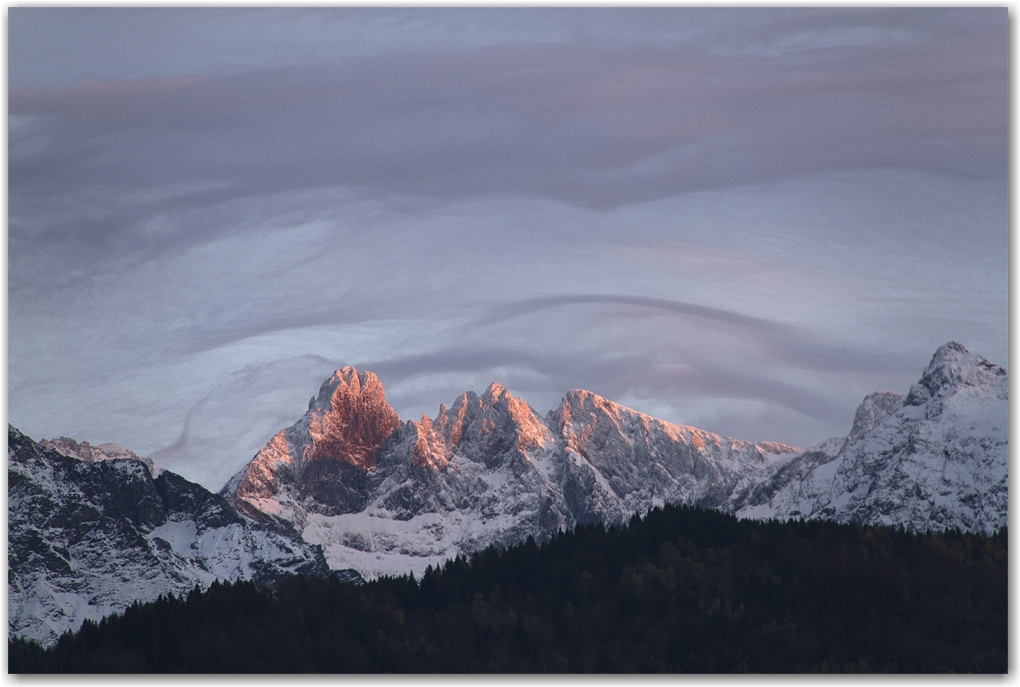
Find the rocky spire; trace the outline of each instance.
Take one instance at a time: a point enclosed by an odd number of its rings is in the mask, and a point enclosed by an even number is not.
[[[366,469],[374,468],[379,446],[400,426],[400,418],[386,400],[382,384],[373,372],[359,373],[354,367],[348,366],[336,371],[321,387],[317,398],[308,413],[308,432],[310,440],[305,457],[309,461],[325,459],[342,461]]]

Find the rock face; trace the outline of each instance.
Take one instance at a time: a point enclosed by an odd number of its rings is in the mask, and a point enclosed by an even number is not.
[[[269,525],[293,525],[309,543],[321,544],[332,568],[353,568],[367,577],[423,571],[428,565],[493,544],[508,545],[533,536],[540,540],[563,528],[596,521],[615,523],[668,500],[727,509],[731,493],[801,452],[797,448],[772,443],[752,444],[657,420],[582,390],[573,391],[545,418],[496,383],[479,396],[468,391],[433,418],[400,424],[374,374],[345,367],[324,383],[299,422],[276,435],[220,492],[240,513]]]
[[[906,398],[886,391],[867,396],[857,411],[850,435],[845,440],[831,440],[780,466],[772,476],[735,499],[732,510],[744,517],[823,518],[846,522],[900,525],[919,531],[952,528],[989,533],[1008,523],[1008,372],[952,341],[938,349],[918,383],[912,386]]]
[[[110,456],[110,445],[94,447],[64,439],[49,443],[63,450],[90,448],[104,455],[75,458],[36,442],[9,426],[8,445],[8,633],[51,644],[68,629],[77,629],[86,618],[95,620],[122,610],[135,601],[154,601],[160,594],[183,594],[198,585],[206,587],[215,580],[261,579],[284,573],[329,574],[322,552],[293,535],[270,531],[241,517],[222,498],[171,472],[162,471],[154,478],[152,465],[131,457]]]
[[[325,512],[350,512],[364,509],[366,475],[375,469],[379,447],[400,425],[399,416],[386,402],[381,383],[373,373],[360,374],[352,368],[348,367],[338,371],[320,387],[319,394],[311,400],[306,414],[293,426],[277,434],[230,487],[229,492],[238,511],[256,520],[280,522],[265,515],[273,516],[278,491],[295,485],[278,485],[279,478],[298,477],[302,488],[310,493]]]

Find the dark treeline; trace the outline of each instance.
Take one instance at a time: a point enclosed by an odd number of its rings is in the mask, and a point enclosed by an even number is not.
[[[9,672],[275,672],[733,672],[1007,672],[1007,530],[990,537],[952,532],[922,535],[885,527],[842,525],[820,521],[782,523],[744,521],[716,512],[667,505],[620,528],[581,527],[538,546],[532,541],[504,550],[490,549],[451,561],[421,578],[385,578],[359,586],[327,579],[286,577],[271,584],[214,584],[209,590],[132,606],[126,612],[65,635],[48,652],[32,642],[9,640]]]

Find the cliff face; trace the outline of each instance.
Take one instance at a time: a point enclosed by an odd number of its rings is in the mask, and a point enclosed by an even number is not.
[[[365,473],[375,469],[380,447],[400,425],[399,417],[386,401],[382,385],[373,373],[360,373],[352,367],[346,367],[321,384],[318,395],[310,401],[308,412],[294,426],[279,432],[223,492],[238,511],[253,519],[266,521],[278,514],[274,505],[278,493],[294,489],[312,496],[315,501],[330,512],[340,513],[358,511],[366,505]]]
[[[321,460],[343,462],[362,469],[374,469],[379,447],[401,424],[397,413],[386,402],[382,384],[373,372],[359,373],[353,367],[345,367],[324,384],[308,413],[308,433],[309,441],[301,458],[310,462]]]

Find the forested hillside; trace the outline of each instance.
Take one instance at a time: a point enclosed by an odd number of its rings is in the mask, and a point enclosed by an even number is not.
[[[385,578],[359,586],[324,578],[290,577],[268,584],[214,584],[209,590],[138,606],[65,636],[49,651],[17,639],[9,643],[9,672],[691,672],[1007,672],[1007,537],[1005,527],[991,537],[951,532],[921,535],[884,527],[843,525],[821,521],[779,523],[744,521],[716,512],[666,505],[620,528],[584,526],[538,545],[532,541],[504,550],[490,549],[427,571],[423,578]]]

